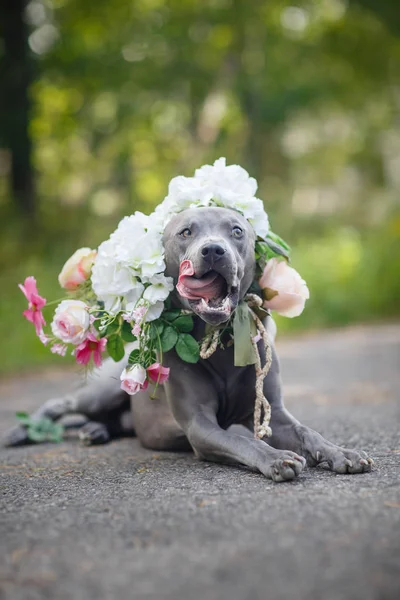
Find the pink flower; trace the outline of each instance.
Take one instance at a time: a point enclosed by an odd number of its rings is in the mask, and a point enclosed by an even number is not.
[[[23,285],[19,284],[19,287],[27,299],[29,303],[28,309],[22,312],[26,319],[34,324],[38,336],[43,335],[43,327],[46,323],[41,310],[46,304],[46,299],[40,296],[37,289],[35,277],[31,276],[26,278]]]
[[[50,340],[50,338],[44,334],[43,329],[38,335],[40,341],[46,346],[47,344]]]
[[[136,364],[124,369],[120,376],[121,384],[121,389],[128,393],[130,395],[134,395],[140,391],[144,390],[148,387],[148,383],[146,371],[141,365]]]
[[[154,363],[147,368],[147,373],[149,378],[153,381],[159,384],[162,384],[169,379],[170,368],[164,367],[159,363]]]
[[[300,315],[304,308],[306,299],[309,299],[309,291],[305,281],[301,277],[296,270],[292,268],[284,261],[280,261],[276,258],[273,258],[268,261],[263,273],[259,281],[260,286],[263,291],[264,302],[263,306],[268,309],[273,310],[284,316],[293,317]]]
[[[135,337],[139,337],[141,332],[141,325],[139,323],[135,323],[135,324],[132,329],[132,333]]]
[[[140,306],[132,311],[132,317],[135,322],[138,322],[142,321],[148,310],[148,307],[146,306]]]
[[[69,290],[74,290],[76,289],[89,278],[91,270],[96,258],[97,252],[88,248],[81,248],[74,253],[67,261],[60,272],[58,279],[62,288]]]
[[[98,368],[101,365],[102,361],[101,353],[104,352],[107,342],[107,338],[97,339],[92,333],[88,333],[85,340],[80,344],[76,347],[75,353],[76,361],[80,364],[86,365],[90,361],[92,354],[95,363]]]
[[[52,345],[52,346],[50,349],[53,354],[57,354],[64,357],[66,353],[67,349],[67,346],[62,344],[56,343]]]

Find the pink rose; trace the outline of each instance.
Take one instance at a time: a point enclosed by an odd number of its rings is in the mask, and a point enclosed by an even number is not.
[[[147,368],[147,373],[149,378],[153,381],[159,384],[162,384],[169,379],[170,368],[164,367],[159,363],[154,363]]]
[[[51,325],[54,336],[66,343],[70,343],[76,345],[81,344],[86,338],[90,325],[90,319],[87,306],[81,301],[77,300],[63,300],[58,306],[55,312],[53,321]]]
[[[136,364],[124,369],[120,376],[121,384],[120,388],[129,394],[129,395],[133,395],[137,393],[142,390],[145,390],[148,386],[147,374],[145,369],[139,364]]]
[[[71,291],[76,289],[89,278],[93,264],[94,264],[97,253],[96,251],[89,248],[80,248],[67,260],[60,273],[58,279],[61,286],[63,288]]]
[[[268,309],[276,311],[278,314],[289,317],[294,317],[300,315],[304,308],[306,299],[309,299],[309,291],[305,281],[301,277],[298,272],[287,264],[286,261],[281,261],[276,258],[273,258],[268,261],[263,273],[259,281],[260,286],[263,291],[264,302],[263,306]]]

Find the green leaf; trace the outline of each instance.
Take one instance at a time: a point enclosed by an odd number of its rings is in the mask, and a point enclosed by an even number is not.
[[[110,323],[106,328],[101,331],[100,336],[102,338],[109,336],[115,333],[119,330],[120,325],[118,319],[116,319]]]
[[[109,337],[107,342],[107,346],[106,346],[108,353],[112,359],[116,362],[120,361],[124,356],[125,352],[124,351],[124,345],[122,339],[119,335],[114,334]]]
[[[126,342],[131,342],[136,341],[137,338],[133,335],[132,330],[132,325],[124,320],[121,330],[121,335],[122,339]]]
[[[49,432],[47,439],[52,442],[58,443],[62,441],[63,437],[64,429],[62,425],[61,424],[53,423],[53,427],[51,432]]]
[[[150,324],[150,332],[149,334],[150,340],[155,341],[153,340],[158,341],[158,338],[162,336],[161,335],[164,329],[164,323],[160,320],[158,319]]]
[[[193,318],[189,315],[183,315],[179,317],[173,322],[173,326],[180,332],[183,333],[187,333],[191,331],[192,331],[194,325],[193,320]]]
[[[251,342],[252,334],[251,318],[248,305],[244,301],[240,302],[235,311],[233,320],[234,342],[234,362],[235,366],[245,366],[256,362],[255,352]]]
[[[194,363],[198,362],[200,355],[200,350],[198,342],[190,335],[186,333],[180,333],[175,349],[179,357],[186,362],[190,363]]]
[[[35,442],[39,442],[46,441],[47,438],[46,433],[35,427],[31,425],[31,426],[28,427],[27,432],[28,439]]]
[[[119,319],[117,318],[109,324],[107,328],[107,334],[109,334],[116,333],[119,329],[120,326]]]
[[[291,249],[289,245],[279,236],[270,230],[267,235],[267,239],[268,238],[274,242],[279,245],[289,253],[290,253]]]
[[[140,353],[139,349],[135,349],[130,353],[128,361],[129,364],[135,364],[139,362],[140,358]]]
[[[31,421],[31,418],[28,413],[24,412],[17,412],[15,416],[19,421],[21,425],[29,425]]]
[[[280,245],[269,239],[266,242],[270,250],[271,251],[277,256],[282,256],[288,261],[290,261],[290,257],[288,252],[285,248]]]
[[[179,309],[171,309],[171,310],[163,312],[162,317],[165,320],[169,322],[172,322],[180,316],[181,310]]]
[[[100,320],[101,319],[97,318],[93,321],[93,325],[96,330],[99,331],[99,330],[101,326]]]
[[[167,325],[164,329],[160,337],[162,351],[167,352],[171,350],[175,345],[177,341],[178,337],[178,333],[174,327]]]

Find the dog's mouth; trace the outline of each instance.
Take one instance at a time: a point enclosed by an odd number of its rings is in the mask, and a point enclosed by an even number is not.
[[[192,310],[197,314],[205,321],[211,324],[216,325],[226,321],[229,319],[233,309],[237,307],[239,291],[237,286],[233,286],[222,274],[214,270],[211,270],[200,276],[196,275],[191,261],[186,260],[181,263],[178,283],[176,287],[178,292],[182,297],[187,299]]]

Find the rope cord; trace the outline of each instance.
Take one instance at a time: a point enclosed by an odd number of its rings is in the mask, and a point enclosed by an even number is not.
[[[272,361],[272,353],[267,332],[262,322],[253,309],[262,306],[262,299],[255,294],[249,294],[244,298],[247,303],[252,317],[263,342],[265,353],[265,364],[262,365],[261,358],[256,338],[252,338],[251,342],[254,350],[256,359],[255,366],[256,381],[255,386],[254,427],[254,438],[259,439],[272,436],[272,431],[269,425],[271,417],[271,408],[263,392],[263,382],[270,369]],[[216,328],[203,339],[200,350],[200,357],[205,360],[211,357],[217,349],[220,332],[220,328]]]

